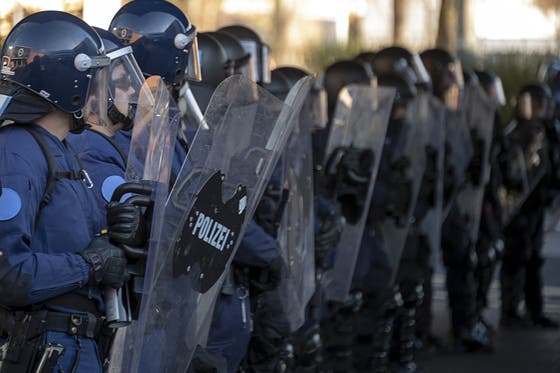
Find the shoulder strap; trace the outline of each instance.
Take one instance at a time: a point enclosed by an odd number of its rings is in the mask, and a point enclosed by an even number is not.
[[[31,134],[40,147],[45,158],[47,162],[48,171],[48,175],[47,180],[45,191],[42,199],[40,203],[38,211],[36,215],[36,223],[42,210],[50,201],[52,192],[54,188],[57,177],[57,166],[53,156],[52,152],[43,137],[37,129],[27,125],[25,126],[21,126],[25,129]]]
[[[81,166],[81,162],[80,164],[81,171],[76,171],[72,170],[60,172],[58,170],[57,165],[51,150],[41,133],[37,129],[27,125],[22,125],[21,127],[27,130],[33,137],[40,147],[43,154],[47,162],[48,173],[46,187],[35,218],[35,223],[37,223],[40,215],[44,207],[50,202],[55,184],[57,180],[64,178],[75,180],[80,180],[89,181],[91,184],[91,181]]]

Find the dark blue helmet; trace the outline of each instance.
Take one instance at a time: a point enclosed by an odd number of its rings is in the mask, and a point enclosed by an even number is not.
[[[544,83],[536,82],[522,86],[517,94],[515,116],[520,119],[531,120],[552,119],[554,115],[554,101],[552,93],[549,87]]]
[[[490,71],[483,71],[475,70],[474,73],[478,79],[479,83],[486,92],[495,103],[501,106],[506,105],[506,100],[504,91],[501,79],[498,75]]]
[[[327,95],[323,86],[317,81],[317,80],[316,79],[304,105],[303,111],[307,113],[310,122],[314,129],[319,128],[325,128],[327,121]],[[309,72],[298,67],[290,66],[285,66],[272,70],[281,72],[288,80],[291,88],[296,84],[298,80],[307,76],[313,76]]]
[[[123,6],[116,14],[110,23],[109,30],[127,45],[132,45],[135,57],[145,75],[160,75],[168,84],[179,85],[184,80],[185,74],[194,79],[200,79],[200,70],[198,62],[198,56],[196,36],[196,28],[190,22],[182,11],[174,5],[166,1],[160,0],[145,0],[143,1],[133,1]]]
[[[105,56],[103,44],[100,38],[92,28],[80,19],[70,14],[57,11],[43,11],[28,16],[15,25],[8,35],[2,48],[2,62],[1,79],[14,83],[43,98],[64,112],[78,114],[84,106],[89,92],[91,79],[98,67],[109,65],[109,59]]]
[[[358,54],[355,58],[355,60],[361,61],[363,63],[369,64],[373,69],[374,61],[376,53],[372,51],[365,51]],[[375,74],[375,69],[374,72]]]
[[[97,33],[102,40],[106,53],[108,53],[121,48],[124,47],[122,41],[110,32],[104,29],[97,27],[93,26],[93,28]]]
[[[339,61],[327,67],[323,76],[323,86],[327,94],[329,119],[334,112],[338,98],[338,95],[343,87],[353,84],[357,84],[370,85],[375,84],[375,77],[370,66],[357,61]]]
[[[247,53],[243,47],[239,39],[233,35],[225,32],[210,32],[209,34],[217,40],[218,40],[228,55],[229,60],[233,62],[234,73],[243,75],[253,81],[257,81],[256,73],[253,69],[252,58],[251,54]]]
[[[229,59],[226,51],[218,40],[209,33],[201,33],[198,35],[199,47],[199,56],[201,64],[202,81],[215,88],[226,78],[234,73],[234,63]]]
[[[291,88],[290,81],[282,72],[274,69],[271,73],[270,83],[266,83],[262,84],[265,89],[281,100],[285,100],[286,97]]]
[[[270,49],[268,45],[264,43],[255,31],[245,26],[236,25],[224,27],[218,30],[220,32],[225,32],[231,34],[237,38],[238,38],[246,52],[252,55],[253,70],[256,75],[256,82],[261,83],[270,83],[270,68],[269,63]]]
[[[401,47],[396,46],[392,46],[380,50],[374,54],[363,54],[357,57],[365,61],[369,61],[375,74],[396,74],[402,77],[407,74],[406,80],[414,80],[414,84],[419,88],[426,90],[431,90],[431,82],[430,77],[419,55]]]
[[[433,92],[436,97],[443,99],[446,93],[452,86],[456,86],[462,88],[464,84],[462,67],[458,58],[447,51],[439,48],[434,48],[421,52],[420,57],[433,83]]]

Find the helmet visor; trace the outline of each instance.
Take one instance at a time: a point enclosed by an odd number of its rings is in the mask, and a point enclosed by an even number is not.
[[[88,109],[88,122],[91,124],[106,125],[121,122],[127,126],[131,125],[137,106],[140,90],[145,81],[144,77],[132,53],[132,48],[128,46],[123,48],[113,51],[107,55],[111,61],[109,68],[104,69],[102,74],[97,73],[96,78],[99,88],[96,89],[96,95],[104,98],[105,104],[101,103],[97,103]],[[101,94],[102,87],[105,87],[105,95]],[[100,118],[96,122],[96,118]]]
[[[110,70],[108,66],[101,69],[98,69],[92,78],[85,106],[82,110],[86,123],[93,126],[100,126],[107,127],[110,123],[107,114],[109,98],[108,89]]]
[[[188,60],[188,64],[185,72],[187,79],[197,81],[201,81],[202,79],[201,67],[200,65],[198,43],[197,38],[194,38],[193,42],[190,45],[188,52],[189,59]]]
[[[489,88],[489,93],[491,96],[499,106],[504,106],[506,103],[505,95],[501,79],[497,76],[496,78],[493,82]]]
[[[267,84],[271,82],[270,59],[270,49],[268,45],[264,44],[261,47],[261,62],[260,66],[261,70],[260,72],[261,78],[261,82],[263,83],[267,83]]]
[[[420,57],[417,53],[413,53],[412,56],[412,67],[415,73],[418,80],[417,80],[416,84],[427,85],[431,84],[431,80],[429,75]]]
[[[315,129],[319,129],[326,128],[328,118],[327,95],[325,90],[317,87],[311,90],[309,95],[305,103],[304,109],[308,114],[311,128]]]
[[[253,81],[258,81],[255,73],[254,66],[252,60],[252,55],[248,54],[240,59],[234,61],[233,65],[235,74],[240,74],[244,76]]]

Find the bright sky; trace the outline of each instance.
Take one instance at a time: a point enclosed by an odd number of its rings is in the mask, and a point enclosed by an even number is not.
[[[547,16],[532,6],[530,0],[477,0],[475,11],[475,33],[479,38],[488,39],[543,39],[555,37],[555,18],[553,15]]]

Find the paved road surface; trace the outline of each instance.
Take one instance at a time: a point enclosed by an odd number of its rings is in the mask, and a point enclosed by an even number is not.
[[[495,280],[491,290],[490,305],[486,317],[496,328],[495,352],[490,354],[459,354],[450,352],[432,357],[423,357],[418,361],[426,373],[553,373],[560,373],[560,331],[552,331],[541,329],[517,330],[499,330],[499,286]],[[545,311],[560,321],[560,228],[548,235],[545,245],[544,254],[547,259],[543,271],[546,304]],[[445,289],[444,278],[441,272],[434,277],[434,333],[449,345],[450,341],[449,332],[449,319],[447,307],[447,297]]]

